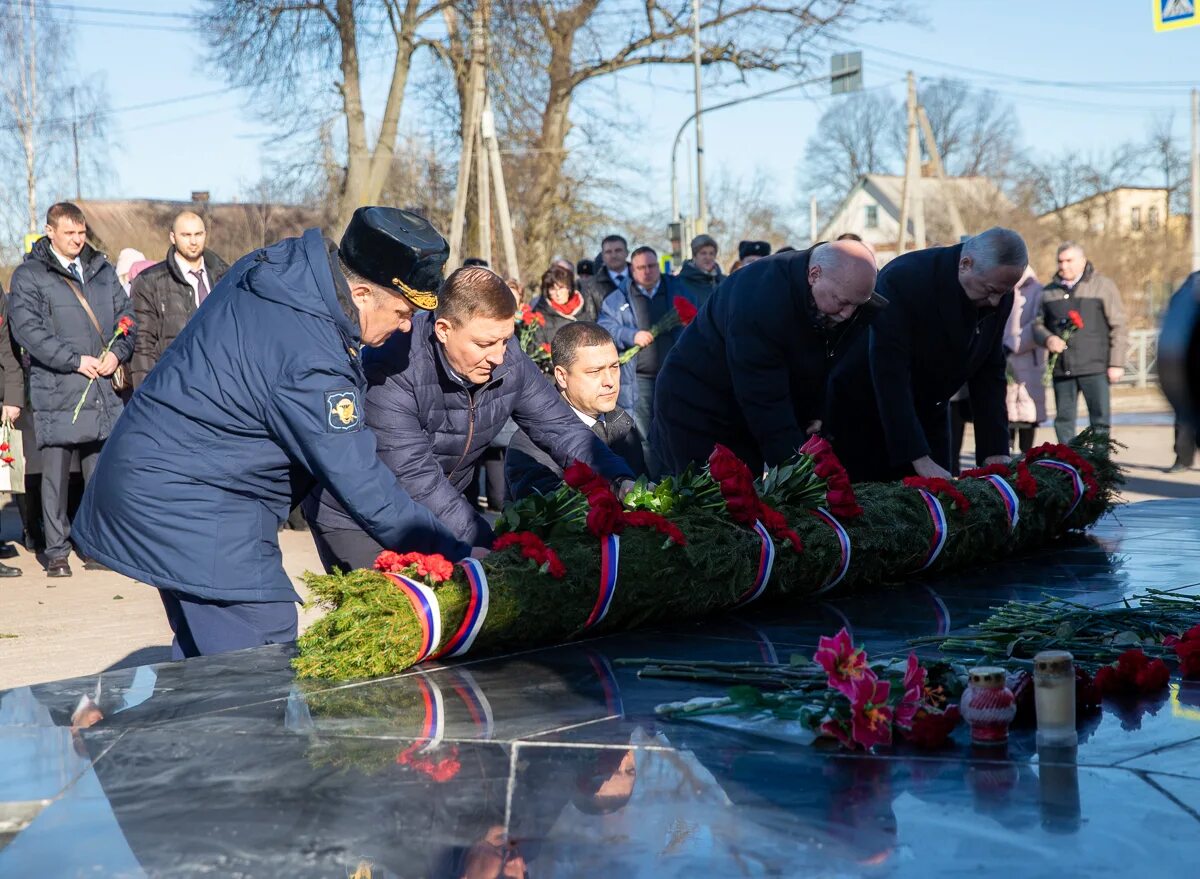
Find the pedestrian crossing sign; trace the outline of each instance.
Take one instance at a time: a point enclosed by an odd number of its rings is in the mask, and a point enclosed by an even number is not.
[[[1173,30],[1200,24],[1200,16],[1198,16],[1197,0],[1153,0],[1155,30],[1159,32]]]

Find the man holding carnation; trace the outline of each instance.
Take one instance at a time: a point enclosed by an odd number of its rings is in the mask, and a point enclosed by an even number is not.
[[[909,475],[949,479],[951,466],[950,399],[965,383],[972,401],[978,462],[982,465],[1008,461],[1005,334],[1016,287],[1029,260],[1025,243],[1016,232],[996,227],[952,247],[931,248],[904,254],[889,263],[879,274],[878,288],[891,304],[855,343],[830,377],[830,429],[835,450],[853,480],[895,480]]]
[[[412,334],[399,336],[364,359],[370,385],[366,401],[366,422],[379,439],[379,457],[413,499],[427,506],[458,539],[478,548],[492,545],[492,528],[467,497],[478,460],[510,417],[562,468],[577,459],[589,465],[615,486],[632,480],[632,470],[583,424],[514,339],[516,300],[501,278],[486,268],[466,266],[454,272],[441,286],[437,311],[414,317]],[[383,547],[342,510],[334,493],[320,487],[306,502],[305,510],[326,568],[369,567]]]
[[[379,346],[394,333],[406,333],[416,310],[434,308],[449,245],[424,219],[393,208],[369,207],[356,211],[338,247],[314,230],[244,256],[217,285],[135,394],[104,447],[74,523],[74,539],[81,552],[130,577],[158,587],[174,636],[173,657],[183,658],[294,640],[297,632],[296,591],[283,566],[276,533],[292,507],[316,483],[326,487],[382,546],[462,557],[471,550],[401,489],[376,455],[376,437],[365,427],[362,404],[367,384],[360,361],[362,346]]]
[[[690,464],[703,465],[718,443],[728,447],[756,473],[792,458],[809,435],[820,429],[828,370],[885,300],[873,292],[876,274],[874,255],[860,242],[840,241],[766,257],[730,276],[714,293],[668,355],[657,380],[653,440],[668,472],[680,473]]]
[[[562,327],[553,338],[551,351],[556,387],[577,417],[611,449],[623,458],[635,474],[644,474],[646,469],[640,436],[632,417],[617,405],[620,386],[619,356],[611,334],[593,322],[575,322]],[[505,458],[505,474],[509,497],[518,500],[535,492],[549,494],[562,483],[563,469],[548,455],[536,446],[523,430],[518,430],[511,439]]]

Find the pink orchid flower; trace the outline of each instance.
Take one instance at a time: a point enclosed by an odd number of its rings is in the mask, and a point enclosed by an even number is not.
[[[856,681],[853,688],[852,705],[852,735],[855,742],[868,750],[878,744],[890,744],[892,739],[892,710],[887,703],[891,684],[879,680],[872,674]]]
[[[828,685],[842,693],[853,701],[853,687],[856,681],[862,680],[867,676],[875,677],[869,668],[867,654],[861,649],[855,648],[847,631],[844,627],[832,638],[823,636],[819,639],[818,648],[814,656],[814,661],[823,667],[828,675]]]

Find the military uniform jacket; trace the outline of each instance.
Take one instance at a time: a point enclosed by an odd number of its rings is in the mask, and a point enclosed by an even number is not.
[[[74,524],[73,536],[81,552],[134,579],[208,599],[227,601],[298,600],[283,567],[276,532],[292,506],[316,484],[324,485],[372,537],[387,548],[443,553],[456,560],[469,552],[424,508],[412,501],[377,457],[375,437],[363,422],[364,375],[360,364],[357,320],[349,293],[318,230],[310,230],[300,238],[288,239],[242,258],[215,288],[136,393],[104,448]]]

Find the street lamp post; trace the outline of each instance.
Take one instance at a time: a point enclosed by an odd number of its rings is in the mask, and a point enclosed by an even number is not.
[[[688,125],[696,121],[699,135],[700,118],[702,114],[799,88],[828,81],[833,85],[834,93],[838,95],[861,87],[862,77],[861,58],[855,53],[851,56],[841,55],[835,56],[830,73],[791,83],[787,85],[706,107],[700,107],[683,121],[674,138],[671,156],[671,179],[672,217],[675,223],[682,224],[677,176],[677,154],[680,141]],[[699,231],[707,231],[707,207],[705,203],[702,170],[702,148],[698,142],[697,163],[698,180],[697,185],[700,219],[703,226]],[[697,82],[697,97],[699,87]]]

